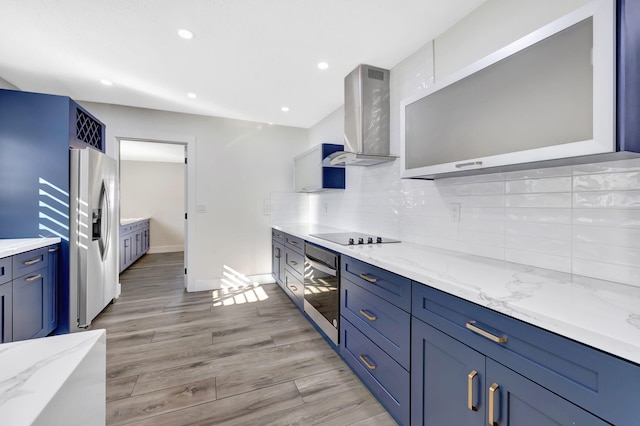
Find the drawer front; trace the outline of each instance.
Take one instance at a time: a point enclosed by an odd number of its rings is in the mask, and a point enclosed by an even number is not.
[[[410,382],[409,373],[359,331],[343,317],[341,323],[341,342],[340,353],[347,363],[395,419],[402,425],[409,425],[409,400]]]
[[[626,424],[638,414],[633,413],[634,402],[640,394],[640,366],[617,358],[600,351],[526,323],[421,284],[414,282],[413,295],[413,315],[555,393],[614,424]],[[467,323],[500,338],[507,338],[506,343],[495,342],[471,329]]]
[[[411,316],[407,312],[354,284],[347,280],[344,280],[341,287],[341,314],[370,339],[408,371],[410,368],[410,326]]]
[[[410,313],[411,305],[411,281],[406,278],[360,261],[344,256],[342,258],[342,278],[350,281],[360,286],[406,311]]]
[[[0,284],[11,281],[12,279],[12,257],[6,257],[0,259]]]
[[[296,251],[301,254],[305,253],[304,252],[304,240],[300,238],[287,234],[284,235],[285,239],[285,247]]]
[[[292,299],[295,305],[301,310],[303,309],[304,297],[304,286],[289,270],[285,269],[284,278],[284,286],[285,290]]]
[[[274,229],[272,229],[272,239],[277,241],[282,244],[284,244],[284,237],[285,233],[281,231]]]
[[[39,249],[33,250],[23,253],[18,254],[13,256],[12,266],[13,272],[13,277],[16,278],[20,277],[47,266],[48,262],[48,247],[44,247]]]
[[[128,233],[132,231],[132,224],[129,224],[125,225],[121,225],[119,231],[120,235],[123,235]]]
[[[13,279],[13,292],[12,296],[13,300],[13,337],[14,341],[29,339],[35,337],[40,337],[45,329],[45,321],[43,307],[45,300],[46,290],[46,286],[48,282],[48,272],[47,268],[41,268],[17,279]]]
[[[304,265],[304,256],[296,251],[290,249],[289,247],[285,247],[284,253],[285,259],[285,265],[297,274],[297,279],[302,280],[303,279]]]

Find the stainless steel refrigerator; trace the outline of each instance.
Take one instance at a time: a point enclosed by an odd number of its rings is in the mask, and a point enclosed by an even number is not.
[[[69,318],[70,332],[89,328],[93,319],[114,299],[118,273],[117,243],[118,233],[118,220],[115,208],[117,167],[114,159],[94,149],[70,149],[70,236],[69,240],[70,246]]]

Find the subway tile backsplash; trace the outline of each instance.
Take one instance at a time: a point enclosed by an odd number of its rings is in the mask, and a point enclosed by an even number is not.
[[[273,222],[308,222],[357,231],[374,233],[411,242],[513,262],[640,286],[640,159],[605,163],[484,175],[473,177],[443,179],[435,181],[400,179],[400,161],[369,167],[347,167],[347,190],[315,194],[279,194],[273,199]],[[460,204],[460,221],[451,221],[450,204]]]

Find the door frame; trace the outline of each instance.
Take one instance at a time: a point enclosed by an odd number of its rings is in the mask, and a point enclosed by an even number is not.
[[[117,130],[113,132],[115,140],[116,157],[118,165],[118,189],[117,200],[118,224],[120,220],[120,140],[126,140],[143,141],[159,143],[165,143],[186,146],[185,154],[186,156],[185,192],[184,194],[187,219],[185,221],[184,261],[185,265],[184,285],[185,289],[193,288],[195,284],[194,263],[196,224],[195,218],[196,206],[196,137],[187,135],[155,134],[151,132],[127,131],[119,131]],[[118,283],[117,295],[119,296],[120,292],[120,284]]]

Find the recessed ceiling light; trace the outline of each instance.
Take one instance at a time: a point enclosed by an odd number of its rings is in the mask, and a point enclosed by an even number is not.
[[[330,65],[326,62],[319,62],[317,65],[318,69],[323,70],[327,69],[329,66]]]
[[[198,96],[194,93],[190,93],[192,92],[188,93],[187,92],[187,97],[191,98],[192,99],[198,98],[196,97]]]
[[[108,86],[112,86],[114,83],[112,81],[105,79],[101,79],[100,81],[103,85]]]
[[[289,107],[284,106],[280,109],[284,112],[288,112],[290,111]]]
[[[179,29],[178,32],[178,34],[181,38],[186,39],[192,39],[194,35],[193,34],[192,32],[186,29]]]

